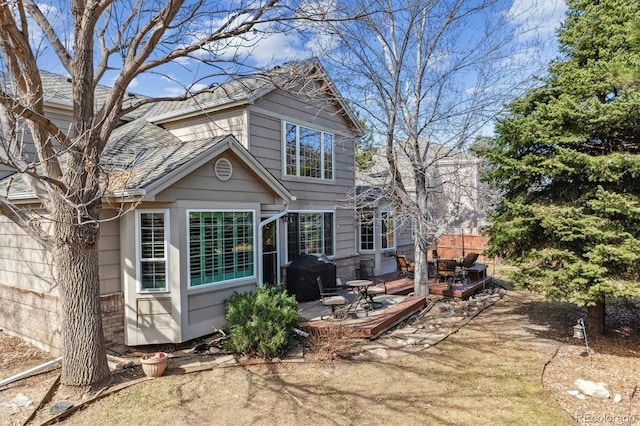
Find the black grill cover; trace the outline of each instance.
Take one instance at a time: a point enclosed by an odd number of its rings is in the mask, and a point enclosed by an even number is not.
[[[336,265],[330,262],[324,257],[320,257],[313,255],[300,255],[295,257],[287,268],[286,279],[287,292],[291,295],[295,295],[296,301],[301,302],[316,300],[320,299],[320,293],[317,282],[317,277],[321,278],[323,286],[327,292],[336,288]]]

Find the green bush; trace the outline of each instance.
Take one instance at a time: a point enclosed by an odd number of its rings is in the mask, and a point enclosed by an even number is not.
[[[226,342],[227,349],[249,355],[258,355],[266,358],[276,356],[285,351],[291,342],[294,328],[299,318],[295,297],[288,296],[280,287],[259,287],[256,292],[244,293],[235,292],[226,301],[226,318],[229,338]]]

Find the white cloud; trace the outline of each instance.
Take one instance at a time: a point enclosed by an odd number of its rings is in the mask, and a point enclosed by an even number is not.
[[[565,16],[567,9],[566,4],[564,0],[514,0],[510,9],[506,12],[505,16],[511,23],[520,27],[520,35],[524,37],[547,36],[552,34],[559,27]]]
[[[165,86],[163,92],[158,96],[176,97],[181,96],[185,94],[185,90],[184,88],[179,86],[175,86],[169,87]]]

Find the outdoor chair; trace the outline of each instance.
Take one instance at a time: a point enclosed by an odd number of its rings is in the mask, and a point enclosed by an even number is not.
[[[476,253],[470,253],[466,255],[462,261],[457,263],[457,267],[461,267],[461,272],[463,279],[466,279],[467,271],[467,269],[475,265],[476,261],[480,254]]]
[[[331,308],[331,313],[328,317],[335,319],[337,318],[338,311],[336,311],[336,307],[343,307],[347,305],[347,300],[345,296],[341,295],[336,291],[330,291],[326,290],[323,286],[321,277],[317,277],[317,282],[320,293],[321,300],[323,305]],[[327,315],[320,318],[323,319],[327,319]]]
[[[450,282],[454,280],[456,276],[457,264],[456,260],[437,259],[436,264],[436,273],[438,281],[446,281]]]
[[[403,275],[409,278],[414,278],[415,263],[410,261],[405,255],[395,255],[397,266],[399,271],[397,277],[403,276]]]
[[[383,306],[381,302],[374,302],[373,297],[380,295],[387,294],[387,287],[385,281],[375,276],[375,261],[372,259],[362,259],[360,263],[359,276],[360,279],[369,280],[375,284],[367,288],[367,295],[369,299],[369,303],[372,308],[376,305],[379,307]]]

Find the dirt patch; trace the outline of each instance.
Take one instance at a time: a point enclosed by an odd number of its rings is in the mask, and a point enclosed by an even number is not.
[[[607,304],[608,331],[606,336],[588,336],[586,341],[568,336],[560,340],[562,344],[547,366],[543,378],[544,387],[565,410],[581,423],[640,424],[640,370],[638,366],[640,354],[640,311],[637,300],[614,300]],[[577,397],[567,393],[575,387],[574,382],[578,379],[604,383],[611,396],[607,399]],[[584,315],[583,310],[568,308],[569,312],[575,313],[574,319]],[[587,344],[591,352],[590,357],[587,351]]]

